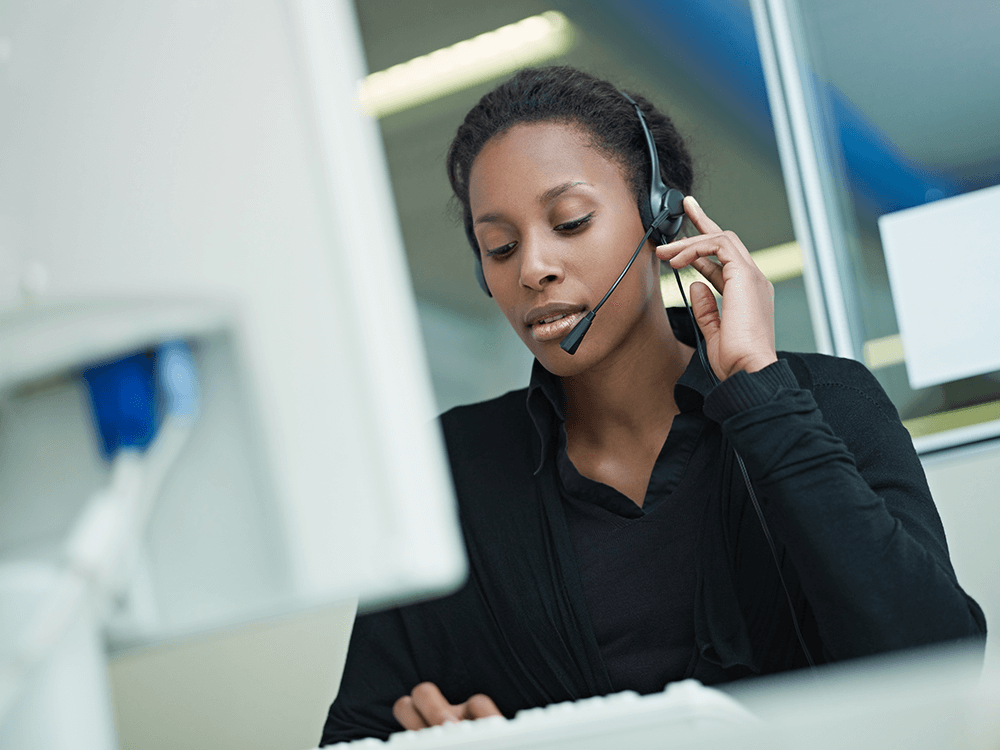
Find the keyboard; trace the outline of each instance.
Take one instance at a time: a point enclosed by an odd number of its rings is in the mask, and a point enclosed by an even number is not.
[[[690,679],[669,684],[663,692],[642,696],[632,691],[522,710],[513,718],[491,717],[393,734],[386,741],[370,738],[326,746],[343,750],[426,750],[444,748],[455,750],[510,750],[514,748],[572,748],[579,750],[622,748],[633,750],[663,747],[666,740],[672,747],[704,740],[707,734],[743,727],[750,728],[759,721],[738,702],[724,693]]]
[[[390,735],[389,740],[367,739],[327,746],[344,750],[622,750],[738,750],[762,748],[788,750],[876,750],[899,747],[914,750],[957,748],[964,750],[1000,750],[1000,661],[984,668],[981,646],[946,646],[873,657],[803,671],[743,680],[726,686],[726,692],[704,686],[692,679],[670,684],[663,692],[644,696],[631,691],[521,711],[511,720],[495,717]]]

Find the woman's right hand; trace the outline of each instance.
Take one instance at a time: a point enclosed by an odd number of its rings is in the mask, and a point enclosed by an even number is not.
[[[397,721],[407,730],[415,730],[451,722],[502,715],[491,698],[483,694],[474,695],[464,702],[456,705],[449,704],[435,684],[430,682],[423,682],[414,687],[410,695],[401,696],[393,705],[393,714]]]

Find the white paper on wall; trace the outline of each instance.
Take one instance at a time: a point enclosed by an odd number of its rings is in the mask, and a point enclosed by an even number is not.
[[[884,254],[911,387],[917,389],[1000,370],[1000,185],[881,216],[878,221]]]

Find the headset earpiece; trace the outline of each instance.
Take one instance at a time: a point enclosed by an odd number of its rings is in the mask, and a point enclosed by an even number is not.
[[[649,230],[651,226],[655,228],[652,236],[659,246],[673,241],[680,229],[684,219],[683,200],[684,196],[681,191],[667,187],[660,176],[659,159],[654,140],[642,111],[638,104],[626,92],[620,92],[626,100],[632,104],[636,111],[643,131],[650,157],[651,171],[648,212],[639,211],[643,221],[644,229]]]
[[[683,207],[683,193],[676,189],[667,187],[660,175],[658,156],[653,138],[640,107],[627,93],[620,92],[634,107],[644,134],[649,152],[651,167],[651,176],[648,206],[639,206],[644,230],[651,231],[651,238],[659,245],[667,244],[673,240],[679,232],[683,222],[685,214]],[[480,287],[488,296],[492,296],[485,279],[481,257],[477,256],[475,262],[475,271],[476,279]],[[467,229],[470,241],[475,247],[475,236]]]
[[[489,289],[485,277],[481,257],[477,256],[475,260],[475,273],[476,279],[481,289],[491,298],[492,294]]]
[[[471,219],[469,219],[465,227],[467,239],[472,247],[476,249],[474,271],[477,282],[480,287],[489,297],[493,296],[489,289],[485,278],[478,241],[472,229]]]
[[[652,136],[639,105],[624,92],[619,92],[635,107],[650,152],[651,174],[649,213],[640,210],[644,228],[659,246],[673,241],[680,229],[685,215],[683,204],[684,195],[681,191],[667,188],[660,177],[658,156]],[[783,576],[776,550],[744,462],[734,449],[733,454],[742,474],[752,504],[756,512],[776,566],[778,576],[788,603],[795,632],[810,668],[815,666],[813,659],[802,635],[797,616]],[[686,299],[678,272],[674,268],[674,275],[696,336],[696,346],[703,367],[714,383],[718,384],[707,357],[692,310]]]
[[[679,190],[670,188],[664,197],[664,205],[660,213],[653,221],[661,241],[657,244],[666,244],[673,241],[680,230],[685,216],[683,205],[684,194]]]

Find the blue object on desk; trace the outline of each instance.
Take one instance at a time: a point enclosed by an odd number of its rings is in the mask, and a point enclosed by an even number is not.
[[[196,372],[190,347],[182,339],[164,343],[155,352],[143,352],[89,368],[82,373],[88,388],[95,424],[99,437],[102,456],[109,461],[122,448],[146,448],[154,438],[164,413],[192,419],[198,412],[198,386]]]
[[[95,424],[99,436],[101,453],[105,459],[110,459],[122,448],[146,448],[156,434],[157,412],[155,401],[155,361],[152,353],[142,352],[108,363],[89,368],[81,374],[88,386]]]
[[[157,381],[166,413],[185,418],[194,418],[198,415],[199,393],[197,374],[190,346],[184,340],[175,340],[161,344],[156,353]]]

